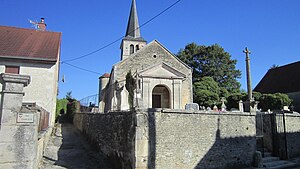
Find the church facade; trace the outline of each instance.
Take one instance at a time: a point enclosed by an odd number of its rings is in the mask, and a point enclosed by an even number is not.
[[[105,74],[99,78],[99,112],[106,112],[116,110],[127,110],[131,108],[128,100],[129,94],[125,87],[126,81],[126,76],[130,71],[135,81],[134,87],[135,85],[133,100],[133,107],[140,108],[157,108],[180,109],[184,109],[185,105],[193,102],[192,79],[192,69],[180,60],[161,44],[156,39],[148,44],[141,36],[139,26],[135,0],[133,0],[130,13],[126,34],[121,43],[121,61],[112,66],[111,74]]]

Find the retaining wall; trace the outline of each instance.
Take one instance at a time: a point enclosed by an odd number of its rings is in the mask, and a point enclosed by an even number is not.
[[[255,127],[255,116],[248,113],[225,113],[205,112],[189,113],[182,111],[164,111],[160,113],[150,113],[150,134],[150,155],[148,168],[180,169],[184,169],[188,168],[192,169],[203,168],[207,169],[214,168],[239,168],[253,165],[252,164],[254,155],[256,148],[256,140],[255,136],[256,132]]]
[[[238,168],[251,166],[253,162],[253,156],[256,150],[256,143],[255,114],[245,113],[241,113],[195,112],[197,113],[177,110],[168,110],[154,109],[154,110],[131,112],[115,112],[106,114],[84,113],[75,114],[74,121],[74,125],[88,137],[93,144],[97,145],[100,150],[117,163],[119,160],[119,168],[129,168],[144,169],[149,168],[178,169],[217,168],[221,169],[230,168]]]
[[[102,114],[98,113],[75,113],[73,123],[76,128],[77,128],[88,138],[90,142],[94,145],[111,160],[115,168],[134,168],[134,154],[135,118],[135,112],[115,112],[113,113]]]

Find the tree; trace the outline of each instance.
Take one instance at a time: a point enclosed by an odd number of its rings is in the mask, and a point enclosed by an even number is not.
[[[236,66],[237,60],[231,59],[231,55],[227,52],[220,46],[216,44],[209,46],[200,46],[195,43],[191,43],[187,45],[182,49],[178,52],[177,57],[190,66],[193,70],[193,82],[198,81],[202,78],[206,76],[212,77],[218,84],[222,88],[226,90],[231,93],[240,91],[240,84],[237,80],[241,75],[241,70],[236,70]]]
[[[203,77],[198,81],[193,84],[194,90],[194,101],[200,105],[203,106],[207,107],[211,107],[219,103],[220,99],[219,96],[221,92],[220,87],[219,87],[217,82],[211,77]]]

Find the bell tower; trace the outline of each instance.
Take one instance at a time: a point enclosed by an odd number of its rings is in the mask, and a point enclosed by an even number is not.
[[[126,34],[122,41],[121,46],[121,60],[123,60],[130,56],[131,54],[135,53],[139,50],[146,45],[146,41],[142,38],[140,34],[140,30],[139,25],[137,12],[136,5],[136,0],[132,0],[131,8],[129,18],[127,27]]]

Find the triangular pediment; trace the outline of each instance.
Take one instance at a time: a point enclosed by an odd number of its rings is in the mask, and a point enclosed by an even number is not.
[[[160,63],[145,69],[140,72],[139,73],[140,76],[145,77],[149,77],[166,78],[184,78],[187,76],[178,70],[170,66],[165,63]]]

